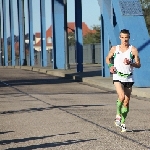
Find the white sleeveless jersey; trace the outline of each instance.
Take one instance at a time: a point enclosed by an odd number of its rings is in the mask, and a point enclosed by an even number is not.
[[[125,65],[124,63],[124,59],[126,58],[132,60],[132,56],[133,57],[131,49],[132,49],[132,45],[130,45],[128,49],[124,52],[121,52],[119,49],[119,45],[116,46],[116,51],[114,53],[114,67],[115,67],[117,71],[114,75],[113,73],[113,80],[118,80],[122,82],[134,82],[133,77],[134,76],[129,74],[132,74],[133,70],[133,67],[130,65]]]

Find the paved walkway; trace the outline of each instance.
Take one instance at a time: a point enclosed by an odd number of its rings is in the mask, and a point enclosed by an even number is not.
[[[89,65],[84,65],[84,69],[83,73],[78,73],[77,74],[75,65],[72,65],[69,70],[60,70],[62,69],[54,70],[50,68],[52,67],[38,67],[20,66],[22,67],[18,66],[13,67],[13,68],[19,69],[30,70],[39,72],[44,73],[51,75],[68,78],[68,79],[72,79],[78,81],[93,85],[105,88],[108,90],[113,91],[115,90],[114,85],[112,83],[112,79],[111,77],[107,78],[101,77],[101,69],[100,71],[101,66],[98,64],[91,64]],[[141,88],[133,87],[132,95],[135,96],[146,98],[150,98],[150,88]],[[12,68],[12,67],[8,67],[8,68]]]
[[[1,68],[0,71],[0,150],[57,150],[150,150],[150,127],[149,106],[150,102],[148,99],[133,97],[130,106],[130,112],[126,121],[127,128],[129,129],[127,133],[121,133],[119,128],[114,127],[114,118],[116,111],[116,101],[117,97],[115,93],[110,91],[114,89],[107,90],[103,87],[98,87],[92,83],[86,82],[87,86],[82,82],[73,82],[75,81],[59,77],[60,76],[80,81],[87,78],[94,78],[100,74],[99,66],[86,66],[84,74],[76,74],[73,68],[67,72],[62,70],[54,71],[48,68],[42,68],[20,67],[23,69],[13,69]],[[111,86],[111,79],[107,79],[110,83]],[[50,75],[49,74],[57,75],[58,77]],[[93,84],[92,87],[88,84]],[[33,71],[27,71],[29,70],[35,70]]]

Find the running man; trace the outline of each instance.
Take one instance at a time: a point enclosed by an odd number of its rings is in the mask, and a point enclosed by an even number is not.
[[[106,63],[107,63],[111,73],[113,74],[113,83],[116,89],[116,91],[118,95],[117,106],[117,110],[115,122],[115,125],[121,128],[121,132],[126,132],[125,120],[129,111],[129,104],[130,96],[132,91],[132,87],[134,83],[133,74],[133,68],[140,68],[141,66],[137,48],[129,44],[130,35],[129,30],[124,29],[120,31],[120,36],[121,44],[116,46],[113,46],[110,50],[108,55],[106,58]],[[114,57],[114,64],[111,63],[111,58]]]

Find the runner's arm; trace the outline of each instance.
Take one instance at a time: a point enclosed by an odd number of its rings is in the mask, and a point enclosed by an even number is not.
[[[134,47],[133,46],[132,53],[134,57],[134,61],[136,62],[132,63],[131,62],[131,66],[135,67],[136,68],[140,68],[141,66],[140,60],[138,52],[138,50]]]
[[[106,58],[106,62],[108,65],[108,67],[111,63],[110,59],[112,58],[114,54],[115,46],[113,46],[110,50]]]
[[[115,46],[111,48],[109,52],[107,57],[106,58],[106,62],[108,65],[109,69],[111,73],[115,73],[116,71],[116,69],[113,64],[112,65],[110,60],[113,56],[115,51]]]

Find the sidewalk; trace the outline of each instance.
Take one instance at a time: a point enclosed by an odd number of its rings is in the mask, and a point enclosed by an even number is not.
[[[53,150],[130,150],[150,150],[150,127],[149,106],[150,102],[147,98],[132,97],[130,108],[130,114],[126,120],[126,124],[128,131],[125,133],[120,132],[121,130],[114,125],[114,120],[116,113],[116,103],[117,95],[113,92],[104,89],[103,85],[111,86],[113,87],[111,78],[106,79],[106,81],[109,85],[103,83],[104,79],[99,76],[100,72],[100,66],[84,66],[84,73],[81,74],[75,73],[75,68],[72,67],[70,71],[57,70],[53,70],[49,68],[21,67],[23,69],[5,68],[0,68],[0,121],[1,119],[0,128],[0,150]],[[79,81],[89,79],[86,84],[63,78],[50,75],[47,73],[69,78],[73,78]],[[96,76],[98,80],[95,79],[93,85],[96,84],[102,88],[88,85],[90,83],[92,84],[90,78],[94,80]],[[35,70],[35,72],[29,70]]]
[[[11,68],[27,70],[34,71],[51,75],[60,77],[64,77],[70,79],[92,85],[107,89],[108,90],[113,91],[115,90],[114,86],[112,82],[112,77],[109,77],[105,78],[101,76],[101,69],[100,71],[101,66],[98,64],[92,64],[88,65],[84,65],[84,71],[81,73],[77,73],[76,70],[76,66],[74,65],[71,66],[71,69],[66,70],[56,69],[55,70],[50,67],[39,67],[21,66],[14,66],[16,67],[9,66],[6,68]],[[133,87],[132,94],[134,96],[146,98],[150,99],[150,88],[141,88]]]

